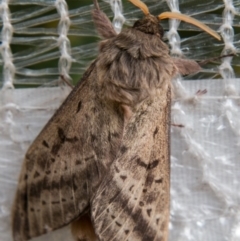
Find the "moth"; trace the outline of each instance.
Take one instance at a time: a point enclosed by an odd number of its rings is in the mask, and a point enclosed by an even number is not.
[[[75,239],[79,241],[120,241],[127,240],[131,241],[146,240],[166,241],[168,236],[170,171],[169,156],[170,156],[169,137],[171,93],[171,79],[177,73],[187,74],[200,68],[196,62],[188,60],[174,58],[170,57],[167,45],[162,41],[163,29],[159,23],[160,19],[169,18],[177,18],[193,23],[204,29],[217,38],[220,38],[216,33],[199,23],[186,16],[180,14],[164,13],[156,17],[150,14],[146,5],[138,0],[129,0],[142,10],[145,15],[143,19],[137,21],[132,28],[123,30],[120,34],[116,34],[108,18],[99,8],[97,0],[94,0],[93,20],[100,35],[103,39],[99,46],[99,54],[84,74],[82,80],[73,90],[59,109],[40,133],[27,152],[23,163],[12,211],[12,227],[14,241],[24,241],[62,227],[71,223]]]

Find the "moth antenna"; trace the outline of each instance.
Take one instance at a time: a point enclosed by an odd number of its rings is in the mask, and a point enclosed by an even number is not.
[[[158,16],[158,17],[160,20],[168,18],[173,18],[184,21],[188,23],[192,24],[198,27],[220,41],[221,39],[220,35],[215,31],[211,29],[211,28],[197,20],[189,16],[182,14],[174,12],[165,12],[159,15]]]
[[[148,15],[149,14],[149,10],[145,3],[141,2],[143,1],[137,0],[129,0],[130,2],[142,10],[145,15]]]

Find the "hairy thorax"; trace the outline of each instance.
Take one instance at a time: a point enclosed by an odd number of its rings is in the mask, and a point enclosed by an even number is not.
[[[169,55],[169,50],[166,44],[160,38],[159,34],[145,33],[137,29],[136,28],[132,28],[125,30],[117,36],[107,40],[102,41],[100,45],[100,52],[97,64],[97,76],[101,91],[101,95],[105,98],[133,108],[140,102],[148,97],[154,96],[158,94],[158,90],[168,88],[171,79],[175,72],[175,67],[172,60]]]

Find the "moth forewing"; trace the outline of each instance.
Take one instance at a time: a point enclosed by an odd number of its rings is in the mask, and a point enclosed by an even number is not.
[[[167,240],[168,234],[169,210],[169,187],[170,183],[169,179],[170,175],[169,164],[169,132],[170,90],[170,80],[167,89],[159,92],[160,96],[143,101],[131,118],[124,132],[124,136],[116,159],[112,164],[108,175],[101,184],[97,191],[92,203],[92,217],[99,240],[129,240],[133,241],[144,240]]]
[[[23,165],[12,213],[13,235],[15,241],[23,241],[40,235],[59,228],[68,224],[74,220],[81,217],[84,213],[89,212],[89,200],[91,199],[110,164],[114,159],[119,146],[123,128],[123,119],[118,108],[113,107],[111,103],[107,103],[98,96],[99,91],[96,82],[96,67],[94,62],[87,71],[79,85],[74,89],[60,108],[48,123],[30,147],[27,153]]]

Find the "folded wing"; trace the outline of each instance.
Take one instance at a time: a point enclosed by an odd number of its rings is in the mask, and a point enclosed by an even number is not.
[[[133,241],[138,241],[142,240],[150,241],[159,240],[163,241],[167,240],[169,212],[169,125],[170,91],[163,91],[153,100],[145,100],[134,114],[126,128],[117,158],[113,162],[107,175],[99,187],[92,201],[92,220],[94,224],[96,233],[100,241],[122,241],[126,240]]]
[[[80,216],[89,209],[89,201],[106,172],[107,167],[109,166],[116,155],[116,151],[120,144],[123,123],[122,118],[117,109],[110,106],[101,101],[97,94],[96,83],[95,63],[93,63],[85,74],[81,82],[72,92],[67,99],[38,136],[27,152],[22,169],[12,214],[13,235],[15,241],[23,241],[31,238],[59,228],[68,224]]]

